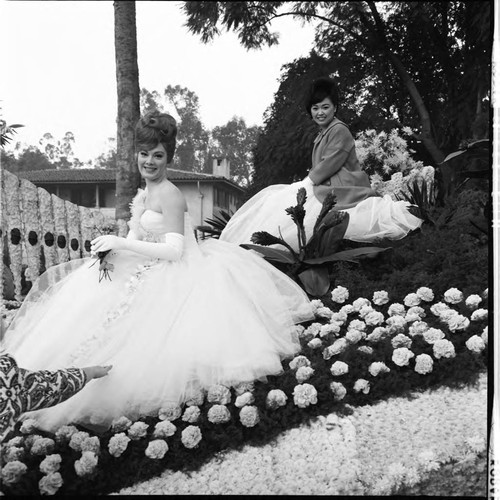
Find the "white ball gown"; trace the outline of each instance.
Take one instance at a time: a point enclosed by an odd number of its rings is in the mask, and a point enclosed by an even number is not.
[[[291,217],[284,210],[297,204],[296,196],[300,187],[305,188],[307,197],[304,207],[305,211],[304,226],[307,240],[311,237],[314,225],[322,207],[322,203],[314,196],[312,182],[307,178],[291,184],[279,184],[268,186],[259,192],[242,205],[230,219],[220,236],[220,240],[237,244],[250,243],[252,234],[259,231],[265,231],[275,236],[279,236],[280,231],[284,240],[298,251],[297,228]],[[388,194],[383,197],[375,196],[367,198],[361,201],[354,207],[340,209],[349,214],[349,222],[344,239],[360,242],[374,242],[379,239],[386,238],[392,240],[402,239],[411,231],[420,227],[422,223],[421,219],[413,215],[408,211],[409,203],[405,201],[394,201]]]
[[[197,243],[189,217],[186,212],[183,256],[177,263],[148,258],[129,251],[112,251],[107,258],[114,267],[110,274],[111,280],[99,280],[99,265],[94,258],[85,258],[52,267],[36,281],[6,334],[5,346],[21,367],[34,370],[66,368],[71,366],[114,365],[106,377],[89,382],[80,393],[54,407],[25,414],[24,418],[35,418],[40,429],[51,431],[72,422],[104,429],[116,418],[124,415],[134,420],[141,415],[155,415],[164,402],[182,402],[196,390],[220,383],[228,385],[259,379],[282,372],[281,360],[297,353],[300,348],[295,325],[314,318],[313,309],[305,292],[294,282],[255,253],[232,244],[210,239]],[[140,190],[132,205],[131,227],[148,241],[160,241],[164,232],[161,214],[144,208],[145,191]]]

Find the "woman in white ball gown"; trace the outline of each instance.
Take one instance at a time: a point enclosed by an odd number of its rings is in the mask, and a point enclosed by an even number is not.
[[[420,227],[423,221],[408,211],[409,203],[405,201],[395,201],[388,195],[381,197],[376,194],[371,187],[369,177],[361,168],[356,153],[354,139],[347,126],[335,116],[340,102],[335,82],[329,78],[319,78],[313,82],[306,100],[306,110],[320,129],[319,133],[314,142],[312,154],[312,167],[304,180],[289,184],[272,185],[262,190],[241,206],[231,218],[220,236],[220,240],[239,244],[250,243],[252,234],[258,231],[266,231],[278,237],[280,231],[283,239],[298,251],[297,228],[290,216],[285,212],[285,208],[297,205],[296,196],[300,187],[306,188],[307,199],[304,205],[305,213],[304,225],[307,241],[312,235],[312,230],[327,194],[332,191],[336,196],[336,204],[334,208],[349,213],[349,222],[344,239],[360,242],[372,242],[384,238],[395,240],[403,238],[411,231]]]
[[[88,385],[71,399],[55,407],[25,414],[25,418],[34,418],[41,429],[53,431],[62,425],[74,422],[96,429],[106,429],[114,419],[123,415],[133,419],[146,415],[155,415],[165,402],[183,402],[201,388],[205,389],[214,384],[233,385],[282,373],[281,359],[293,356],[300,348],[295,324],[313,319],[313,310],[307,295],[298,285],[258,255],[230,243],[209,239],[198,244],[188,215],[185,197],[167,178],[167,168],[175,152],[176,121],[169,115],[153,112],[143,116],[136,127],[137,165],[146,187],[133,200],[127,238],[110,235],[99,236],[92,241],[92,253],[109,252],[104,259],[110,279],[99,280],[99,266],[94,258],[85,258],[52,267],[36,281],[5,336],[5,347],[22,366],[32,370],[91,365],[113,365],[109,375]]]

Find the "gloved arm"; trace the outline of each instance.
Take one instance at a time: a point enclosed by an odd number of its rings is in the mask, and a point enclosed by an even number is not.
[[[111,235],[105,235],[95,238],[92,242],[92,253],[103,252],[107,250],[119,250],[124,249],[153,258],[157,258],[170,261],[177,261],[182,257],[184,236],[180,233],[170,232],[164,235],[163,242],[158,243],[118,237]]]

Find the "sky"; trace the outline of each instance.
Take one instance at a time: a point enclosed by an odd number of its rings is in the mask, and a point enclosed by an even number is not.
[[[2,48],[2,76],[0,80],[0,115],[8,124],[19,123],[24,125],[15,136],[15,140],[35,145],[46,131],[57,138],[62,138],[68,130],[75,134],[75,154],[82,162],[95,158],[106,148],[107,138],[116,136],[116,84],[114,42],[114,17],[112,1],[10,1],[0,0],[0,41]],[[277,18],[270,27],[280,34],[280,45],[248,51],[241,46],[235,34],[226,32],[208,44],[203,44],[198,36],[189,33],[184,25],[186,19],[177,1],[136,1],[139,78],[140,87],[161,92],[167,85],[187,87],[199,96],[201,122],[209,129],[225,124],[234,116],[242,117],[248,126],[262,125],[264,111],[272,103],[274,94],[278,89],[282,65],[308,54],[313,47],[314,29],[311,25],[304,26],[290,17]]]

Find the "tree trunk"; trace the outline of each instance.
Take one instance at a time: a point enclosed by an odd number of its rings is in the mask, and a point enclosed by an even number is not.
[[[134,1],[114,1],[115,48],[117,91],[117,122],[116,193],[116,218],[120,235],[127,231],[125,221],[130,218],[130,203],[140,185],[140,175],[136,166],[134,146],[134,128],[139,118],[140,112],[140,105],[139,76],[137,59],[136,12]]]

